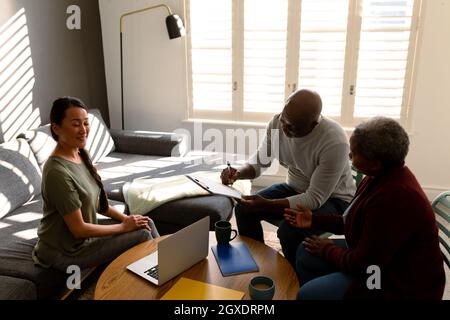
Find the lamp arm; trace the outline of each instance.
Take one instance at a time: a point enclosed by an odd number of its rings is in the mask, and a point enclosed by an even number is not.
[[[123,19],[127,16],[142,12],[154,9],[161,7],[165,7],[170,15],[172,15],[173,14],[169,6],[168,6],[164,4],[159,4],[161,5],[157,5],[141,9],[133,11],[128,12],[120,16],[120,32],[122,32],[123,28]]]

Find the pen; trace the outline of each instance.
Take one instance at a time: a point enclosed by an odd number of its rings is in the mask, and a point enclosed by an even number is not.
[[[231,174],[231,166],[229,161],[227,161],[227,165],[229,174]]]

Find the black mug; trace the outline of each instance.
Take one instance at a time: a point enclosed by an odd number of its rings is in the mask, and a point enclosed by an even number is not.
[[[217,221],[215,224],[215,232],[217,243],[217,244],[221,245],[223,244],[227,244],[237,236],[237,230],[233,229],[232,230],[231,223],[227,221]],[[232,232],[234,232],[234,236],[232,238],[231,235]]]

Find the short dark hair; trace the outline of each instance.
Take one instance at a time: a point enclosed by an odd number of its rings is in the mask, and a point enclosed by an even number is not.
[[[384,167],[390,167],[404,163],[409,147],[409,138],[406,132],[398,122],[390,118],[384,117],[375,117],[368,121],[364,122],[357,126],[353,132],[352,137],[353,140],[356,144],[357,151],[363,155],[367,160],[379,160]]]

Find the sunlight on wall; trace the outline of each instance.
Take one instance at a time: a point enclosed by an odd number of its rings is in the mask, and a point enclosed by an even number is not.
[[[4,140],[8,141],[15,137],[21,132],[37,127],[41,124],[39,109],[37,108],[33,110],[33,89],[35,82],[35,76],[34,72],[26,17],[24,8],[22,8],[0,27],[0,116],[1,130]]]

